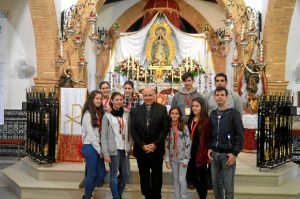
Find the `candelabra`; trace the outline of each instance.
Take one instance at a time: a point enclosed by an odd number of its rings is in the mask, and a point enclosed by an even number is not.
[[[69,8],[61,12],[61,26],[59,34],[59,54],[57,60],[56,59],[57,64],[62,65],[65,63],[66,59],[64,55],[64,44],[67,40],[71,40],[73,44],[75,49],[79,52],[79,59],[78,63],[80,67],[85,67],[87,64],[84,54],[85,33],[82,29],[83,22],[89,23],[91,30],[89,35],[87,36],[95,46],[103,40],[103,36],[106,33],[99,29],[96,32],[96,27],[97,15],[94,0],[86,0],[84,3],[80,4],[73,5]]]
[[[265,58],[264,49],[264,45],[262,41],[258,43],[256,62],[255,60],[253,60],[254,62],[252,65],[254,66],[256,70],[261,71],[263,71],[266,65]],[[239,59],[238,50],[237,46],[236,48],[235,46],[233,53],[232,63],[231,64],[235,71],[242,69],[245,67],[247,67],[245,63]]]
[[[226,6],[227,10],[226,18],[223,20],[226,28],[220,28],[216,30],[215,34],[212,35],[212,52],[216,55],[226,56],[229,50],[229,45],[233,39],[235,44],[234,50],[235,49],[236,56],[238,52],[243,55],[247,53],[251,54],[251,48],[254,49],[254,46],[258,45],[261,41],[260,35],[261,29],[261,16],[260,12],[248,6],[246,7],[238,3],[234,0],[229,0]],[[236,11],[237,14],[234,19],[229,10]],[[233,30],[235,30],[236,34],[233,33]]]

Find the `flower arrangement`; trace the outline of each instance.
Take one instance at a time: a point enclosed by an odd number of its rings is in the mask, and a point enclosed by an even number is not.
[[[179,66],[174,70],[173,75],[173,82],[175,83],[179,83],[181,80],[181,75],[185,73],[186,72],[191,72],[193,75],[195,77],[199,75],[204,74],[205,72],[204,68],[196,61],[191,59],[192,58],[185,58]]]
[[[145,81],[146,76],[146,72],[144,68],[142,68],[138,61],[131,56],[126,59],[118,63],[118,65],[116,66],[114,71],[121,75],[127,77],[128,79],[141,81]]]

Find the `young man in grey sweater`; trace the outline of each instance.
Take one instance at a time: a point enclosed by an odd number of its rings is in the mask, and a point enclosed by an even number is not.
[[[227,103],[228,107],[233,108],[235,108],[241,115],[242,118],[243,114],[243,109],[242,100],[240,96],[236,93],[228,90],[228,94]],[[214,90],[212,90],[204,95],[204,99],[205,99],[207,103],[208,109],[209,114],[214,110],[217,108],[217,104],[214,98]],[[216,88],[217,87],[220,86],[226,88],[227,86],[227,78],[226,74],[222,73],[217,73],[214,79]]]
[[[190,110],[191,106],[192,100],[197,97],[202,97],[200,93],[197,92],[197,88],[193,87],[194,81],[194,77],[192,73],[191,72],[187,72],[182,75],[182,80],[184,87],[179,90],[174,96],[172,100],[171,107],[175,107],[175,106],[179,107],[184,117],[185,122],[187,122],[189,118],[191,109]]]

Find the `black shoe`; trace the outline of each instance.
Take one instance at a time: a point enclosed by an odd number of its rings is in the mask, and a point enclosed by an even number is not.
[[[213,188],[211,184],[209,184],[207,188],[209,190],[213,190]]]
[[[188,184],[187,187],[188,189],[193,190],[195,189],[194,185],[190,184]]]
[[[104,182],[99,183],[101,184],[96,185],[96,187],[101,188],[99,187],[103,187]]]
[[[84,179],[79,185],[79,189],[83,189],[84,187],[84,182],[85,184]]]

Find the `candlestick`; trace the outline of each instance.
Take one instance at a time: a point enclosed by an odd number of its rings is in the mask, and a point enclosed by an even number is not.
[[[181,67],[179,67],[179,73],[180,71],[179,76],[180,79],[182,75]]]
[[[112,69],[111,66],[111,50],[109,50],[109,65],[110,71]]]
[[[260,63],[263,63],[264,61],[264,49],[263,44],[260,44],[259,49],[259,59]]]
[[[112,85],[112,81],[111,83],[112,79],[111,81],[111,75],[112,73],[110,68],[109,73],[109,81],[110,85]]]
[[[63,58],[64,57],[63,50],[64,52],[63,45],[63,40],[61,37],[60,42],[60,58]]]
[[[139,81],[139,66],[137,64],[137,71],[136,69],[137,75],[137,81]]]
[[[241,37],[240,38],[242,42],[244,39],[245,25],[244,23],[243,23],[241,31]]]
[[[234,48],[233,55],[233,62],[236,63],[238,62],[238,52],[236,48]]]
[[[129,79],[129,55],[127,58],[127,79]]]
[[[252,17],[250,17],[248,25],[248,30],[250,33],[253,29],[253,28],[252,25],[253,27],[253,22]]]
[[[132,55],[131,59],[132,57],[132,68],[134,65],[134,56]]]

